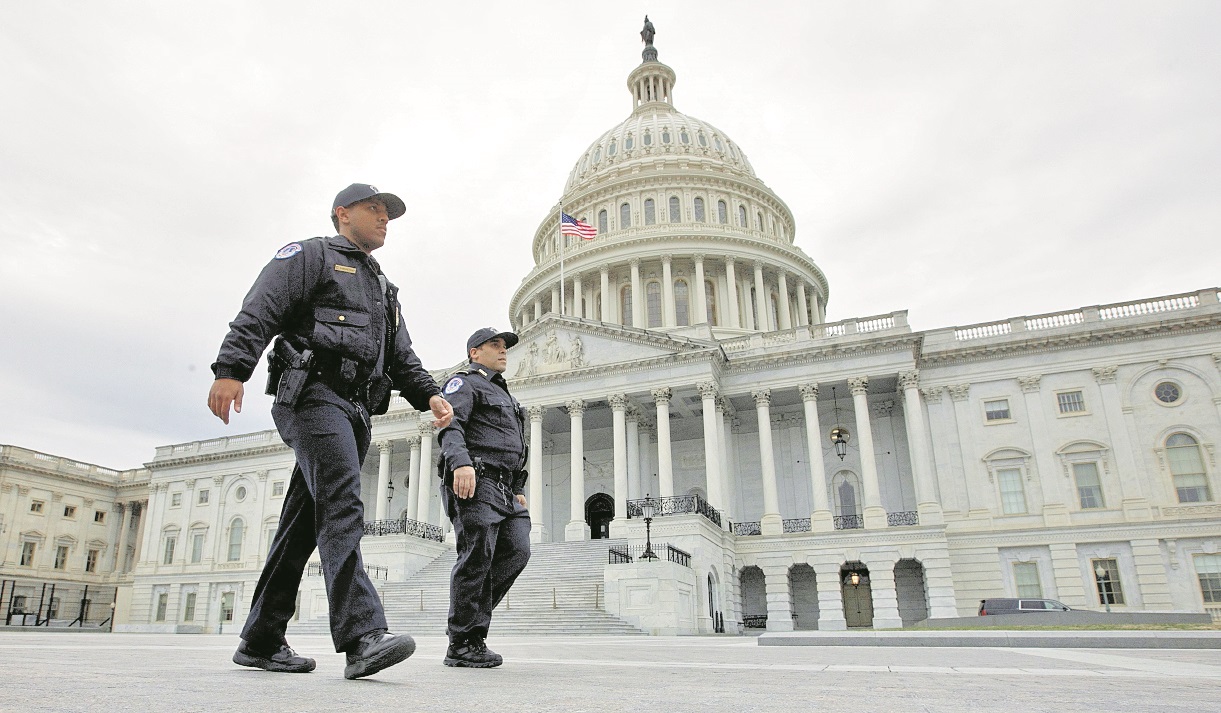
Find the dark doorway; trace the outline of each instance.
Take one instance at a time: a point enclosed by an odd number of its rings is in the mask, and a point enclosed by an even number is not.
[[[590,539],[602,539],[609,538],[609,525],[614,516],[614,500],[610,495],[603,493],[598,493],[588,499],[585,506],[586,520],[590,528]]]

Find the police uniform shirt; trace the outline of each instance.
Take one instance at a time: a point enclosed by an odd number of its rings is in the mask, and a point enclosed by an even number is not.
[[[428,410],[428,400],[441,391],[412,348],[412,341],[402,322],[397,298],[398,288],[388,281],[384,290],[379,263],[340,235],[293,242],[281,248],[262,271],[246,297],[223,342],[213,370],[216,377],[248,381],[262,353],[275,336],[282,333],[297,350],[308,349],[357,361],[363,379],[371,375],[382,356],[389,313],[397,324],[392,349],[387,350],[384,371],[416,410]]]
[[[526,453],[525,411],[510,394],[503,375],[478,364],[473,364],[447,381],[442,392],[453,408],[453,418],[450,425],[442,430],[438,436],[446,475],[463,466],[473,466],[473,457],[480,457],[484,466],[495,471],[519,471],[524,468]],[[516,477],[513,483],[514,493],[524,493],[524,478]]]

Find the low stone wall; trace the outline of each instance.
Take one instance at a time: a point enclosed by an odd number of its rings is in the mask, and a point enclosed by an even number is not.
[[[907,629],[964,628],[992,628],[1009,629],[1034,626],[1061,626],[1084,625],[1183,624],[1209,624],[1213,621],[1208,613],[1176,612],[1118,612],[1070,611],[979,616],[935,619],[927,619],[911,625]]]

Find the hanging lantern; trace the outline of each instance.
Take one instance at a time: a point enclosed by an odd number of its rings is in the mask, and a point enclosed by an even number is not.
[[[837,395],[834,386],[832,387],[833,397],[835,426],[831,430],[829,436],[838,457],[842,460],[846,457],[850,433],[839,423],[839,416]]]

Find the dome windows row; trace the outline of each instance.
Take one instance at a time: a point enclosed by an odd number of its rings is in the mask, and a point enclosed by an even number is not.
[[[668,125],[656,130],[649,128],[640,132],[639,139],[643,148],[649,150],[658,145],[667,149],[674,146],[685,147],[689,150],[695,147],[707,154],[712,149],[723,158],[727,158],[734,162],[745,162],[744,157],[733,143],[725,141],[717,134],[710,136],[702,129],[693,131],[684,126],[673,131]],[[621,155],[628,158],[636,148],[637,137],[635,132],[628,132],[621,137],[612,137],[604,146],[601,142],[581,158],[578,170],[580,175],[584,175],[592,168],[596,169],[606,159],[614,160]]]

